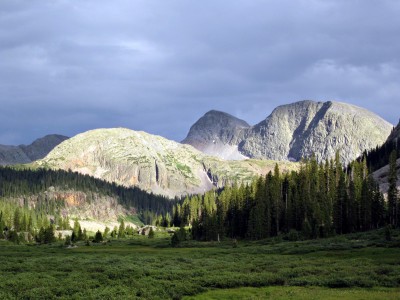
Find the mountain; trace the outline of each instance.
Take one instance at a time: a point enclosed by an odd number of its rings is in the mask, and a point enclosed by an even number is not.
[[[319,161],[333,158],[337,150],[340,150],[341,158],[344,163],[348,163],[359,156],[364,150],[373,148],[384,143],[391,131],[392,125],[368,110],[352,105],[339,102],[318,102],[306,100],[277,107],[266,119],[251,127],[239,127],[234,122],[228,123],[224,132],[232,133],[227,140],[219,134],[218,125],[218,118],[222,113],[212,114],[217,121],[211,122],[205,122],[208,113],[195,123],[196,127],[195,135],[190,129],[188,136],[183,142],[190,144],[200,150],[205,149],[211,149],[215,141],[220,141],[219,148],[213,152],[207,152],[221,157],[219,150],[228,147],[237,149],[236,157],[240,156],[261,159],[298,161],[305,157],[309,157],[314,153]],[[206,134],[213,131],[214,135]]]
[[[373,148],[384,143],[390,132],[392,125],[374,114],[362,108],[339,102],[326,102],[303,101],[281,106],[275,109],[270,116],[252,128],[246,139],[240,146],[239,150],[250,157],[274,159],[278,160],[291,159],[297,161],[304,157],[310,157],[314,152],[319,162],[333,157],[338,149],[341,153],[341,158],[345,164],[358,157],[364,150]]]
[[[189,145],[180,144],[161,137],[142,132],[121,128],[92,130],[78,135],[67,140],[56,147],[43,159],[36,162],[35,166],[75,171],[126,186],[136,186],[144,190],[173,197],[187,194],[204,192],[214,187],[221,187],[227,184],[232,184],[236,181],[249,181],[258,174],[265,174],[274,168],[276,162],[251,160],[239,161],[224,161],[214,157],[208,156]],[[287,162],[280,165],[282,170],[289,170],[298,167],[292,163]]]
[[[400,120],[398,124],[394,129],[393,127],[393,129],[387,140],[387,142],[393,142],[397,143],[400,139]]]
[[[150,194],[135,187],[131,188],[124,187],[75,172],[58,170],[28,168],[21,167],[0,167],[0,228],[2,228],[2,220],[13,220],[11,215],[17,207],[21,208],[25,214],[33,218],[31,224],[36,224],[36,230],[43,226],[43,219],[51,220],[59,226],[63,219],[68,223],[68,218],[71,222],[75,218],[79,219],[83,228],[91,231],[104,230],[105,226],[112,228],[118,225],[118,220],[123,219],[135,227],[141,223],[140,219],[151,224],[157,217],[170,212],[175,201],[159,195]]]
[[[51,135],[47,135],[34,141],[32,144],[28,145],[12,146],[4,145],[0,145],[0,165],[9,165],[29,163],[36,160],[40,159],[44,157],[56,146],[67,139],[68,137],[60,135],[53,134]]]
[[[229,114],[215,110],[211,110],[202,117],[191,127],[187,137],[182,142],[182,143],[191,145],[203,152],[210,155],[215,155],[221,158],[234,160],[247,158],[238,151],[238,144],[243,139],[243,135],[246,129],[251,128],[248,123]]]
[[[378,182],[381,192],[385,194],[386,197],[389,187],[389,182],[388,178],[389,174],[389,165],[387,165],[372,173],[374,179]],[[400,158],[396,160],[397,168],[397,174],[398,178],[397,183],[397,188],[400,193]]]
[[[381,146],[368,153],[366,157],[371,163],[369,167],[373,172],[372,174],[375,180],[379,183],[380,189],[386,196],[389,186],[388,180],[389,172],[389,157],[393,150],[397,150],[397,174],[398,178],[397,183],[397,187],[400,193],[400,128],[400,121],[399,124],[393,129],[386,142]]]

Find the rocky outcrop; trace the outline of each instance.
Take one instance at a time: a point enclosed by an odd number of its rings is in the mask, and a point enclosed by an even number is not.
[[[220,187],[238,181],[249,181],[258,174],[265,174],[274,168],[275,162],[250,160],[242,161],[224,161],[217,158],[208,156],[189,145],[185,145],[154,135],[122,128],[100,129],[85,132],[65,141],[48,154],[45,158],[36,162],[36,166],[64,169],[68,169],[126,186],[137,186],[147,191],[172,197],[186,194],[201,193],[216,187]],[[285,170],[297,167],[290,163],[283,163],[280,169]]]
[[[47,203],[54,202],[56,209],[63,218],[68,217],[73,227],[74,218],[78,219],[82,228],[94,232],[98,230],[104,231],[105,226],[112,228],[118,225],[119,219],[138,214],[134,208],[127,209],[120,204],[117,196],[102,195],[95,192],[86,192],[71,190],[67,190],[51,186],[44,192],[23,197],[8,199],[19,204],[19,206],[26,206],[31,209],[35,209],[39,202],[45,202]],[[126,222],[126,225],[137,227],[134,223]],[[55,219],[50,214],[49,219]]]
[[[357,157],[364,151],[383,144],[390,133],[392,125],[368,110],[353,105],[337,102],[317,102],[306,100],[278,107],[264,120],[254,126],[235,129],[236,127],[226,128],[224,132],[231,132],[229,139],[218,137],[219,130],[213,130],[214,127],[218,128],[218,122],[197,122],[195,135],[191,130],[184,142],[192,145],[200,150],[210,148],[216,140],[220,141],[219,149],[223,149],[224,146],[235,147],[238,156],[262,159],[298,161],[305,157],[309,157],[314,153],[319,162],[333,157],[339,149],[343,163],[348,163]],[[210,154],[219,155],[220,151],[216,151]],[[201,133],[213,132],[214,135]],[[215,119],[220,115],[213,114]],[[228,122],[226,126],[231,126]]]
[[[379,185],[381,191],[385,196],[386,198],[389,187],[389,165],[387,165],[372,173],[373,176]],[[397,179],[398,177],[397,184],[397,188],[400,193],[400,159],[397,159],[396,164],[397,162]]]
[[[378,183],[380,187],[380,189],[384,194],[386,198],[389,187],[389,164],[386,164],[388,165],[382,167],[374,172],[372,174],[374,178]],[[399,123],[396,127],[392,129],[392,131],[387,140],[384,146],[386,146],[386,149],[392,149],[392,145],[388,144],[394,143],[398,145],[400,137],[400,121]],[[397,166],[397,178],[398,176],[397,184],[397,188],[400,193],[400,158],[396,160]]]
[[[69,138],[61,135],[46,135],[45,137],[35,140],[31,145],[10,146],[4,145],[0,145],[0,165],[10,165],[30,163],[31,162],[43,158],[53,149],[59,144]]]
[[[233,160],[247,158],[239,152],[237,146],[244,137],[245,129],[250,128],[250,125],[246,122],[231,115],[220,111],[211,110],[198,120],[191,128],[186,138],[181,143],[193,145],[197,149],[207,154],[217,156],[224,159],[233,159]]]
[[[387,142],[395,142],[397,143],[400,139],[400,120],[398,124],[394,129],[393,127],[393,129],[387,140]]]

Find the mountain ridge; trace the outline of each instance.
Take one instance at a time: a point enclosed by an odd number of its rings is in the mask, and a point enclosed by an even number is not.
[[[205,192],[213,188],[219,188],[236,181],[249,182],[257,175],[264,175],[273,169],[276,162],[251,160],[239,161],[224,161],[215,157],[208,156],[189,145],[168,140],[160,136],[152,135],[142,131],[135,131],[125,128],[94,129],[77,135],[63,142],[53,149],[45,158],[34,163],[34,166],[57,169],[70,170],[96,177],[125,186],[136,186],[146,191],[171,197]],[[285,170],[298,168],[295,164],[285,162],[280,165]]]
[[[214,133],[213,140],[204,138],[201,131],[208,132],[212,131],[213,123],[203,122],[208,112],[191,127],[196,127],[196,134],[191,130],[183,141],[208,154],[224,158],[224,148],[228,147],[235,150],[235,158],[240,159],[248,158],[298,161],[314,154],[319,161],[333,158],[337,150],[340,150],[341,158],[345,164],[356,158],[365,150],[371,149],[384,143],[390,132],[392,125],[377,115],[363,108],[353,105],[336,101],[318,102],[310,100],[304,100],[276,107],[268,117],[253,126],[236,131],[235,128],[225,130],[234,134],[228,143]],[[218,147],[212,147],[215,140],[219,141]]]
[[[57,134],[50,134],[43,137],[37,139],[28,145],[20,145],[16,146],[8,145],[0,145],[0,165],[8,165],[23,164],[32,162],[39,159],[43,158],[56,146],[70,137],[65,136]]]

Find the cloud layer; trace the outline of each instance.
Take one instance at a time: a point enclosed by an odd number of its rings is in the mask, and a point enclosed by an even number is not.
[[[253,124],[265,118],[275,106],[305,99],[325,101],[336,100],[352,103],[374,111],[392,123],[397,123],[399,117],[400,73],[400,2],[395,0],[370,1],[344,0],[223,1],[219,0],[194,1],[96,0],[73,1],[55,0],[1,0],[0,5],[0,144],[27,143],[48,133],[58,133],[70,136],[89,129],[120,126],[162,135],[171,139],[182,140],[193,123],[209,109],[219,109],[240,117]]]

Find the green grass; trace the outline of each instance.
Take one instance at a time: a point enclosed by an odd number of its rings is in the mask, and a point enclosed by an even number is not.
[[[392,241],[385,241],[383,230],[365,233],[311,241],[290,242],[271,239],[254,242],[239,241],[237,248],[232,248],[232,241],[200,243],[191,241],[184,244],[179,248],[170,248],[169,243],[169,235],[157,233],[154,240],[140,235],[132,239],[114,240],[107,244],[87,246],[79,243],[77,248],[67,249],[60,244],[46,245],[14,245],[0,240],[0,299],[99,299],[180,299],[186,296],[198,295],[199,299],[269,299],[332,299],[336,298],[353,299],[399,299],[400,277],[400,231],[394,231]]]
[[[120,222],[122,220],[130,222],[141,227],[142,226],[145,224],[139,219],[138,215],[128,215],[124,217],[121,217],[117,220]]]
[[[184,297],[185,300],[230,300],[235,299],[239,300],[262,299],[270,299],[281,300],[285,299],[302,300],[314,300],[324,299],[335,300],[339,299],[348,300],[362,299],[364,300],[383,299],[388,300],[400,298],[400,288],[386,288],[364,289],[355,288],[349,289],[336,289],[320,287],[264,287],[262,288],[242,288],[210,291],[196,296],[192,296]]]

